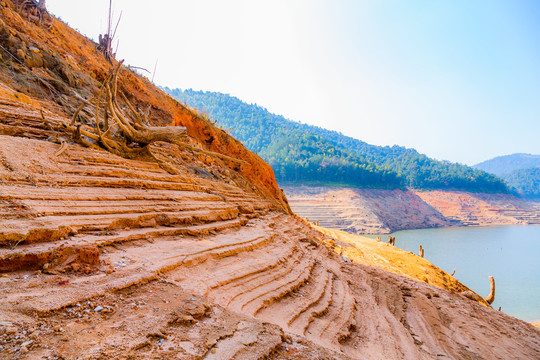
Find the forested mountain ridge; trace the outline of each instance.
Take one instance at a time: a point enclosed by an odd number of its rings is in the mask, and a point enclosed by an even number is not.
[[[515,189],[520,195],[531,198],[540,198],[540,155],[518,153],[514,154],[501,156],[479,163],[473,167],[492,173],[504,179],[508,185]]]
[[[518,193],[525,197],[532,198],[540,199],[540,167],[532,167],[534,168],[519,169],[512,172],[508,174],[503,177],[506,182],[515,189],[516,189]]]
[[[261,151],[260,155],[273,166],[278,182],[286,183],[352,185],[363,187],[390,188],[390,189],[402,187],[404,183],[403,178],[393,171],[366,161],[361,157],[349,150],[337,147],[326,139],[318,135],[293,130],[290,135],[282,136]]]
[[[274,168],[278,182],[285,184],[303,183],[336,184],[363,187],[399,188],[404,186],[419,189],[454,189],[474,192],[505,193],[509,190],[504,182],[492,174],[460,164],[435,160],[417,152],[416,150],[398,146],[379,146],[371,145],[338,132],[289,120],[282,116],[273,114],[257,104],[248,104],[235,97],[223,93],[163,88],[173,97],[207,115],[219,125],[245,144],[248,149],[256,152]]]

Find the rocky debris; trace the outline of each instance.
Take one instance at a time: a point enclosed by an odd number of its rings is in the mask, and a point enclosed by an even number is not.
[[[211,311],[211,306],[198,300],[194,297],[189,299],[184,300],[184,303],[179,305],[171,314],[171,320],[167,323],[172,324],[194,323],[200,320],[204,317],[209,315]]]
[[[14,301],[24,293],[27,308],[36,296],[51,298],[52,302],[42,302],[37,317],[20,325],[2,322],[1,329],[9,329],[2,342],[7,358],[14,358],[26,348],[33,357],[38,355],[91,358],[98,351],[107,358],[126,356],[143,359],[150,356],[219,359],[283,358],[294,359],[315,357],[343,359],[435,358],[444,343],[445,353],[460,358],[464,356],[463,347],[472,345],[464,339],[474,336],[476,340],[470,351],[488,358],[504,358],[511,350],[518,358],[538,354],[537,339],[525,324],[454,293],[379,270],[349,263],[343,269],[338,258],[321,244],[315,247],[303,239],[318,234],[316,243],[325,237],[288,216],[270,213],[237,230],[201,237],[195,241],[194,253],[204,257],[177,267],[164,264],[156,277],[140,282],[124,281],[113,286],[115,281],[128,278],[164,257],[174,257],[177,251],[158,241],[128,244],[118,248],[104,248],[108,260],[123,259],[126,263],[119,278],[104,278],[112,287],[98,294],[77,290],[99,287],[100,275],[91,275],[87,285],[79,286],[81,275],[67,274],[50,282],[48,286],[63,289],[57,294],[35,288],[38,278],[19,278],[17,290],[0,289],[7,295],[2,301],[2,309],[21,309]],[[380,333],[389,334],[390,342],[366,341],[366,336],[377,340]],[[512,345],[505,340],[509,331],[520,341]],[[493,339],[509,346],[492,351]],[[69,304],[59,306],[58,299],[71,298]],[[215,248],[210,257],[200,250],[206,248]],[[250,235],[258,244],[244,246]],[[160,250],[153,259],[152,245]],[[266,232],[274,232],[274,237],[265,238]],[[304,268],[308,278],[299,277]],[[69,339],[70,347],[61,346]],[[177,249],[185,249],[187,241]],[[252,309],[255,302],[260,309]],[[179,240],[168,239],[171,244]]]

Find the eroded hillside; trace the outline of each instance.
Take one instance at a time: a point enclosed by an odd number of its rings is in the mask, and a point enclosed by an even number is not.
[[[0,78],[8,87],[4,87],[4,91],[13,92],[12,97],[34,105],[36,110],[70,118],[83,101],[95,95],[110,69],[110,65],[96,49],[96,44],[81,35],[60,21],[55,21],[51,29],[47,30],[22,18],[11,1],[4,1],[1,7],[2,15],[0,25],[0,41],[4,71],[0,74]],[[273,197],[286,209],[281,191],[275,183],[272,169],[254,153],[247,151],[242,144],[195,113],[156,88],[145,78],[138,75],[127,67],[123,67],[120,73],[122,80],[119,84],[120,91],[124,92],[135,107],[149,112],[149,120],[154,125],[181,125],[187,127],[189,136],[199,147],[247,161],[248,164],[240,167],[227,166],[238,172],[253,186],[265,195]],[[3,134],[22,135],[28,130],[17,127],[18,122],[3,125]],[[204,156],[197,156],[196,162],[212,162],[213,160]],[[51,133],[41,132],[41,138],[49,139]],[[223,167],[221,163],[217,167]]]
[[[314,222],[318,222],[322,226],[358,234],[383,234],[400,230],[455,226],[523,225],[540,224],[540,203],[527,201],[508,194],[490,194],[453,191],[427,191],[366,189],[330,187],[288,186],[284,189],[291,207],[295,213]]]
[[[0,44],[30,69],[32,73],[7,53],[2,53],[0,83],[0,356],[7,359],[319,359],[478,359],[539,358],[540,334],[534,327],[463,296],[456,287],[434,287],[424,282],[342,259],[336,252],[337,243],[289,213],[286,201],[274,180],[271,168],[231,137],[159,91],[145,79],[126,69],[122,70],[122,89],[139,108],[151,105],[152,123],[186,125],[193,145],[249,162],[240,166],[222,158],[161,143],[152,147],[167,163],[122,158],[105,151],[76,145],[65,128],[82,99],[94,95],[110,67],[93,43],[57,20],[49,30],[21,18],[11,1],[1,1]]]

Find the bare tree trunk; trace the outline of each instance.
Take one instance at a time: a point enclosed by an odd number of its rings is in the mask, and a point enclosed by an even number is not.
[[[127,106],[126,112],[117,103],[118,85],[118,76],[123,62],[119,62],[117,66],[111,70],[104,82],[99,93],[93,101],[87,101],[77,109],[73,116],[71,124],[65,126],[73,135],[74,140],[85,146],[95,148],[103,148],[117,155],[127,158],[144,158],[156,160],[150,150],[149,144],[160,141],[175,144],[181,148],[203,153],[238,163],[248,164],[243,160],[237,159],[221,154],[194,147],[187,143],[187,128],[179,126],[156,127],[149,125],[146,113],[135,109],[126,96],[120,92],[121,97]],[[79,112],[88,104],[95,106],[94,128],[79,123]],[[114,129],[110,128],[113,124],[117,126]]]
[[[489,295],[483,299],[490,305],[494,302],[495,296],[495,281],[493,276],[489,276],[490,284],[490,291]]]

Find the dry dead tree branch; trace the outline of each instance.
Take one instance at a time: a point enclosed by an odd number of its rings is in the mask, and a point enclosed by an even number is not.
[[[67,148],[67,142],[64,140],[62,140],[61,145],[59,149],[54,155],[57,157],[61,155]]]
[[[122,13],[121,12],[113,32],[112,29],[112,16],[113,18],[112,9],[112,0],[110,0],[109,5],[109,10],[107,32],[104,34],[99,36],[97,49],[102,53],[108,62],[112,64],[116,54],[112,51],[112,44],[116,34],[120,21],[122,17]]]
[[[488,296],[484,298],[472,291],[465,291],[461,293],[464,296],[472,300],[477,301],[481,303],[485,302],[486,303],[490,306],[494,301],[495,297],[495,283],[494,278],[493,276],[489,276],[490,284],[490,292]]]
[[[84,101],[76,110],[69,125],[63,126],[73,134],[73,139],[84,146],[96,149],[105,149],[110,152],[125,158],[136,159],[145,159],[160,162],[150,151],[150,145],[156,142],[165,142],[176,145],[182,149],[206,154],[237,163],[249,164],[247,162],[214,152],[198,148],[188,144],[187,128],[179,126],[173,126],[161,127],[151,126],[148,117],[150,108],[145,111],[136,110],[125,94],[118,90],[119,73],[123,62],[121,61],[108,73],[96,97]],[[94,107],[94,116],[91,124],[81,124],[79,113],[88,106]],[[119,96],[125,105],[126,111],[117,103]]]

